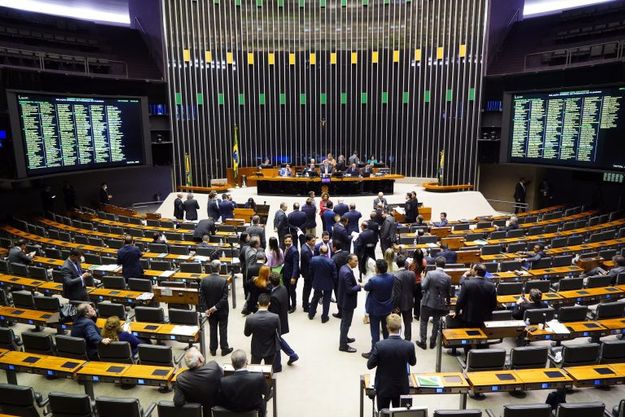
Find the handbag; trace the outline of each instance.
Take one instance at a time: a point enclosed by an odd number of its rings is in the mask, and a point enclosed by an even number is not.
[[[68,323],[73,321],[75,316],[77,315],[77,311],[76,307],[72,304],[63,304],[65,305],[61,305],[59,312],[59,322],[62,324]]]

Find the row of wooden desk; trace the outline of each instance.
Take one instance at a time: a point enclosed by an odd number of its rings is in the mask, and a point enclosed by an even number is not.
[[[428,394],[460,394],[460,399],[459,409],[466,409],[467,394],[471,391],[481,393],[521,391],[578,387],[592,387],[625,384],[625,364],[610,364],[572,367],[566,368],[549,368],[471,372],[464,373],[458,372],[420,373],[410,375],[409,380],[410,388],[409,395]],[[375,392],[372,375],[365,374],[360,376],[360,416],[364,417],[364,395],[374,398]],[[441,384],[434,386],[428,384],[424,386],[418,382],[423,378],[433,378],[440,378]]]

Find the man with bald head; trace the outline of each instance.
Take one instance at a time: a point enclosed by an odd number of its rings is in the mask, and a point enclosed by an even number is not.
[[[198,403],[202,404],[204,411],[204,415],[211,415],[211,408],[217,404],[219,391],[220,381],[223,375],[223,371],[215,361],[205,363],[205,359],[201,353],[194,347],[190,347],[184,355],[184,361],[188,370],[178,375],[174,387],[174,396],[173,400],[176,407],[181,407],[187,403]]]

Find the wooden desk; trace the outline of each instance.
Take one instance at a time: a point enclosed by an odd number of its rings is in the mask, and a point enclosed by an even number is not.
[[[121,379],[124,372],[133,365],[108,362],[87,362],[84,366],[75,373],[77,379],[83,382],[85,392],[93,400],[95,400],[94,386],[93,382],[98,382],[121,383]]]
[[[35,290],[45,281],[33,279],[11,275],[5,274],[0,274],[0,288],[6,288],[10,290],[21,290],[26,289],[31,290]]]
[[[625,374],[616,369],[612,369],[611,365],[591,365],[589,366],[581,366],[564,368],[565,371],[574,379],[576,387],[585,387],[600,386],[622,384],[625,380]]]
[[[532,277],[532,276],[528,271],[524,270],[517,271],[513,271],[497,272],[492,274],[493,276],[491,279],[494,281],[524,281]]]
[[[585,337],[599,337],[604,336],[610,334],[610,330],[603,326],[601,323],[593,321],[584,321],[580,322],[573,322],[563,323],[567,328],[570,332],[570,338]]]
[[[457,256],[457,263],[462,263],[460,264],[468,265],[482,262],[481,256],[479,250],[465,250],[456,252]]]
[[[500,254],[486,255],[480,255],[480,260],[484,262],[503,261],[509,260],[513,260],[517,258],[517,255],[513,253],[498,253]]]
[[[561,291],[557,293],[567,299],[572,303],[585,304],[592,304],[597,303],[602,300],[609,300],[621,298],[625,295],[623,291],[617,287],[600,287],[596,288],[588,288],[580,290]]]
[[[140,291],[123,290],[102,288],[94,288],[88,292],[89,298],[96,303],[106,300],[127,305],[134,304],[150,304],[152,300],[138,300],[136,299],[144,293]]]
[[[37,291],[39,291],[46,295],[55,294],[63,295],[63,284],[61,283],[50,281],[46,281],[37,287]]]
[[[7,306],[2,306],[0,309],[0,322],[5,322],[7,319],[26,324],[42,326],[50,326],[58,324],[59,320],[59,313],[55,313],[24,309]]]
[[[10,384],[17,385],[17,372],[26,372],[33,373],[34,364],[46,358],[46,355],[41,355],[15,351],[10,351],[0,356],[0,369],[4,369],[6,372],[7,382]]]
[[[562,277],[570,275],[575,276],[580,274],[584,271],[582,269],[576,266],[565,266],[561,267],[557,267],[540,269],[531,269],[527,272],[535,279],[544,279],[558,277]]]
[[[549,389],[566,388],[570,388],[573,384],[573,379],[562,370],[557,368],[549,368],[547,369],[531,369],[515,370],[515,372],[525,386],[525,390]]]
[[[518,337],[524,333],[526,326],[525,322],[522,320],[505,320],[503,321],[488,321],[484,323],[484,327],[482,329],[489,339],[502,339],[506,337]]]
[[[602,326],[610,330],[610,334],[625,334],[625,318],[617,318],[613,319],[607,319],[598,321]]]
[[[199,293],[197,288],[186,288],[164,287],[156,286],[152,288],[156,302],[162,302],[176,304],[182,304],[199,305]]]
[[[165,387],[168,387],[173,376],[175,368],[171,367],[140,365],[130,365],[128,369],[123,372],[121,379],[123,384],[130,384]]]
[[[507,306],[508,305],[515,304],[521,295],[522,294],[517,294],[513,295],[509,295],[497,296],[497,300],[499,305]],[[565,299],[559,293],[551,292],[543,293],[543,298],[541,299],[549,304],[557,304]],[[529,294],[525,294],[525,299],[530,302]]]
[[[451,329],[444,329],[442,332],[443,347],[450,347],[469,346],[483,344],[487,343],[488,337],[480,328],[455,328]]]
[[[477,393],[489,392],[510,391],[523,390],[524,384],[523,380],[517,375],[516,371],[510,370],[505,370],[501,371],[491,371],[469,372],[465,374],[471,385],[472,390]]]
[[[374,195],[381,191],[385,194],[393,194],[395,180],[405,178],[401,175],[391,174],[382,176],[374,176],[365,178],[355,177],[331,177],[329,182],[322,182],[322,178],[318,177],[249,177],[250,180],[255,180],[257,185],[257,193],[260,195],[305,195],[310,191],[315,191],[318,196],[323,192],[328,192],[332,195]]]
[[[445,268],[444,271],[446,273],[450,276],[452,284],[454,285],[458,285],[459,284],[462,277],[465,273],[469,271],[469,268]]]

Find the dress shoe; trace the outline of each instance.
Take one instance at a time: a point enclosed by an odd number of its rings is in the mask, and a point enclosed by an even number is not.
[[[309,308],[307,307],[309,306],[304,306],[303,309],[304,312],[308,313]]]
[[[362,353],[361,356],[366,359],[370,359],[369,358],[371,354],[370,352],[364,352],[366,353]]]
[[[234,349],[231,347],[227,347],[229,348],[223,349],[221,350],[221,354],[222,356],[226,356],[231,353]]]
[[[216,356],[217,353],[216,350],[211,350],[210,352],[211,356]]]
[[[308,316],[309,320],[313,320],[314,319],[314,315],[312,315],[308,314]]]
[[[338,313],[333,313],[332,316],[336,318],[342,318],[342,315]]]
[[[352,343],[355,342],[356,339],[354,338],[349,338],[348,336],[347,341],[348,343]]]
[[[287,365],[291,366],[293,363],[299,360],[299,356],[297,354],[293,354],[293,355],[289,357],[289,359],[287,363]]]
[[[346,346],[344,347],[339,347],[339,351],[350,353],[354,353],[358,351],[354,348],[350,346]]]
[[[271,371],[274,373],[278,373],[282,372],[282,367],[278,368],[276,368]]]
[[[429,348],[431,349],[435,349],[436,347],[436,340],[431,340],[429,344]]]
[[[427,350],[427,347],[425,342],[423,342],[419,341],[421,342],[416,342],[416,345],[420,348],[424,350]]]
[[[292,309],[291,307],[288,311],[289,314],[291,314],[295,312],[296,310],[296,309],[294,306]]]
[[[329,317],[322,317],[321,322],[324,323],[328,322],[329,321]]]

